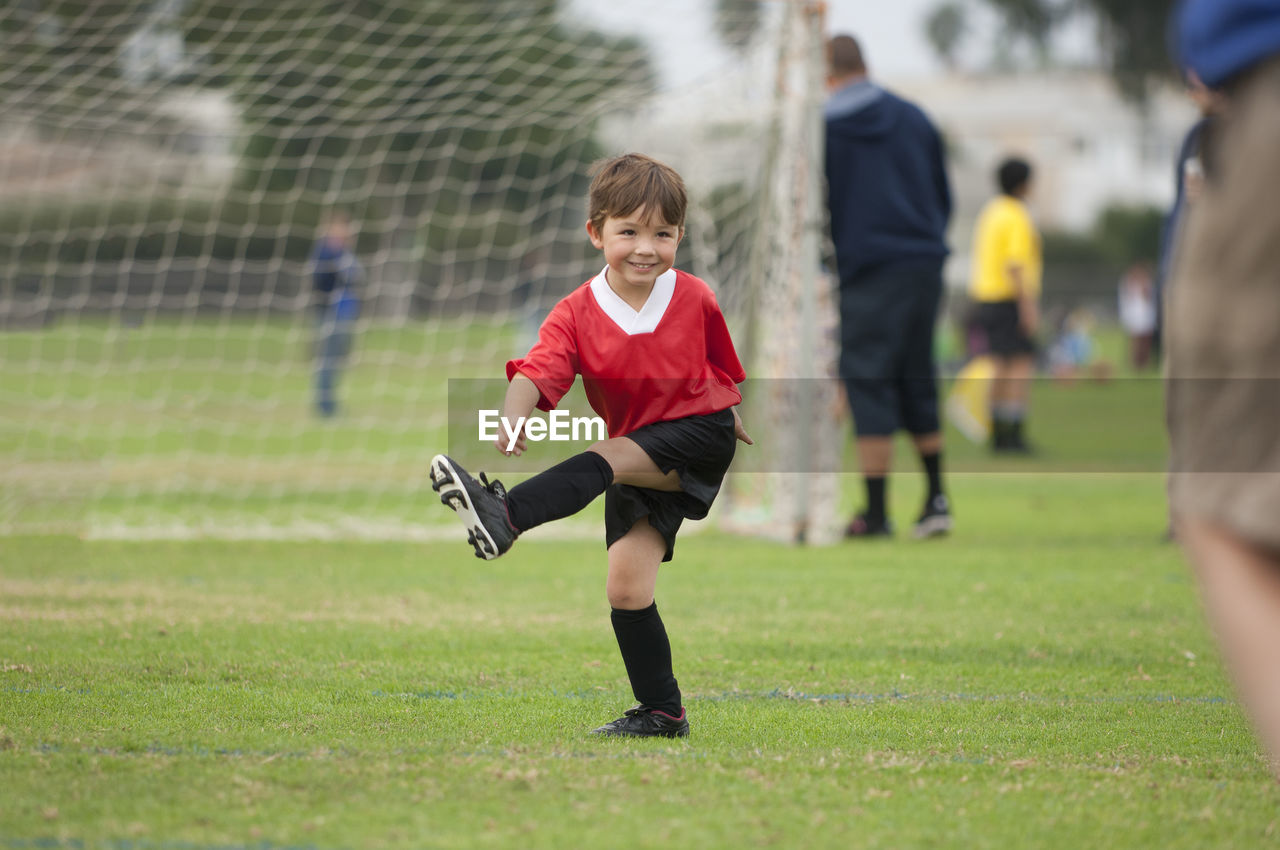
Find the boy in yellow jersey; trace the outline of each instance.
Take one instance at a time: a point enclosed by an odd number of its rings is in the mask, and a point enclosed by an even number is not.
[[[987,203],[980,213],[975,230],[972,269],[969,293],[975,304],[975,318],[986,337],[987,349],[996,366],[991,387],[992,449],[1002,453],[1027,454],[1031,451],[1023,435],[1036,352],[1035,335],[1038,329],[1042,265],[1040,238],[1025,202],[1031,186],[1032,167],[1022,159],[1010,158],[1001,163],[996,174],[1001,194]]]

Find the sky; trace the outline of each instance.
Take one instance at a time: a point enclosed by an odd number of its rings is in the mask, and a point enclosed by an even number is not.
[[[565,0],[572,17],[620,33],[633,32],[662,47],[661,54],[679,58],[678,62],[667,63],[668,73],[696,78],[727,62],[727,55],[715,36],[712,21],[713,0],[611,0]],[[939,74],[943,69],[924,33],[924,19],[942,0],[827,0],[827,32],[854,34],[862,44],[872,74],[883,81]],[[967,11],[970,30],[962,47],[961,57],[979,65],[994,41],[999,25],[980,0],[969,0]],[[1088,50],[1089,34],[1083,26],[1059,35],[1060,51],[1072,56]]]
[[[697,76],[725,62],[724,52],[714,34],[712,19],[713,0],[648,0],[643,4],[632,2],[603,2],[599,0],[567,0],[570,13],[575,19],[589,21],[617,33],[634,32],[664,46],[667,55],[680,57],[681,74]],[[829,0],[827,18],[828,32],[850,32],[863,42],[868,59],[880,76],[919,76],[937,69],[938,65],[922,32],[922,20],[939,0]]]
[[[859,39],[869,66],[876,75],[884,77],[919,76],[935,71],[940,67],[923,32],[923,20],[941,0],[895,0],[888,2],[873,0],[829,0],[827,15],[827,29],[831,34],[848,33]]]

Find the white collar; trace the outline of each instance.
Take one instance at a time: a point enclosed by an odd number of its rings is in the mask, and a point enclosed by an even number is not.
[[[633,335],[654,332],[673,297],[677,275],[675,269],[669,269],[658,277],[645,303],[639,311],[635,310],[620,297],[609,285],[606,278],[607,267],[591,281],[590,287],[596,302],[609,318],[626,334]]]

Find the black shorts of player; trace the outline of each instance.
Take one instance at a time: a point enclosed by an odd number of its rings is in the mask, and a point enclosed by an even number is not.
[[[1014,300],[1001,300],[1003,301],[979,302],[974,305],[974,321],[986,337],[987,353],[999,357],[1034,356],[1036,352],[1035,342],[1023,329],[1019,316],[1018,302]]]
[[[676,535],[684,519],[703,519],[718,493],[736,449],[734,418],[731,409],[714,413],[655,423],[641,427],[626,436],[638,444],[664,473],[676,470],[683,491],[670,492],[619,484],[610,485],[605,494],[606,547],[610,546],[627,534],[641,518],[647,517],[650,525],[660,533],[667,544],[663,562],[672,560]]]
[[[849,277],[841,276],[840,290],[841,342],[839,369],[858,436],[887,436],[900,429],[919,435],[936,433],[940,427],[934,353],[935,325],[943,291],[942,270],[944,257],[935,257],[883,263]]]

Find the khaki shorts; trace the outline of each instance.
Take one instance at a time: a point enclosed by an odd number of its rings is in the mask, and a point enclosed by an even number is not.
[[[1217,132],[1212,171],[1201,195],[1188,205],[1168,299],[1167,411],[1171,442],[1170,500],[1173,514],[1214,521],[1257,545],[1280,550],[1280,87],[1280,60],[1272,60],[1240,83],[1234,91],[1232,113]]]

